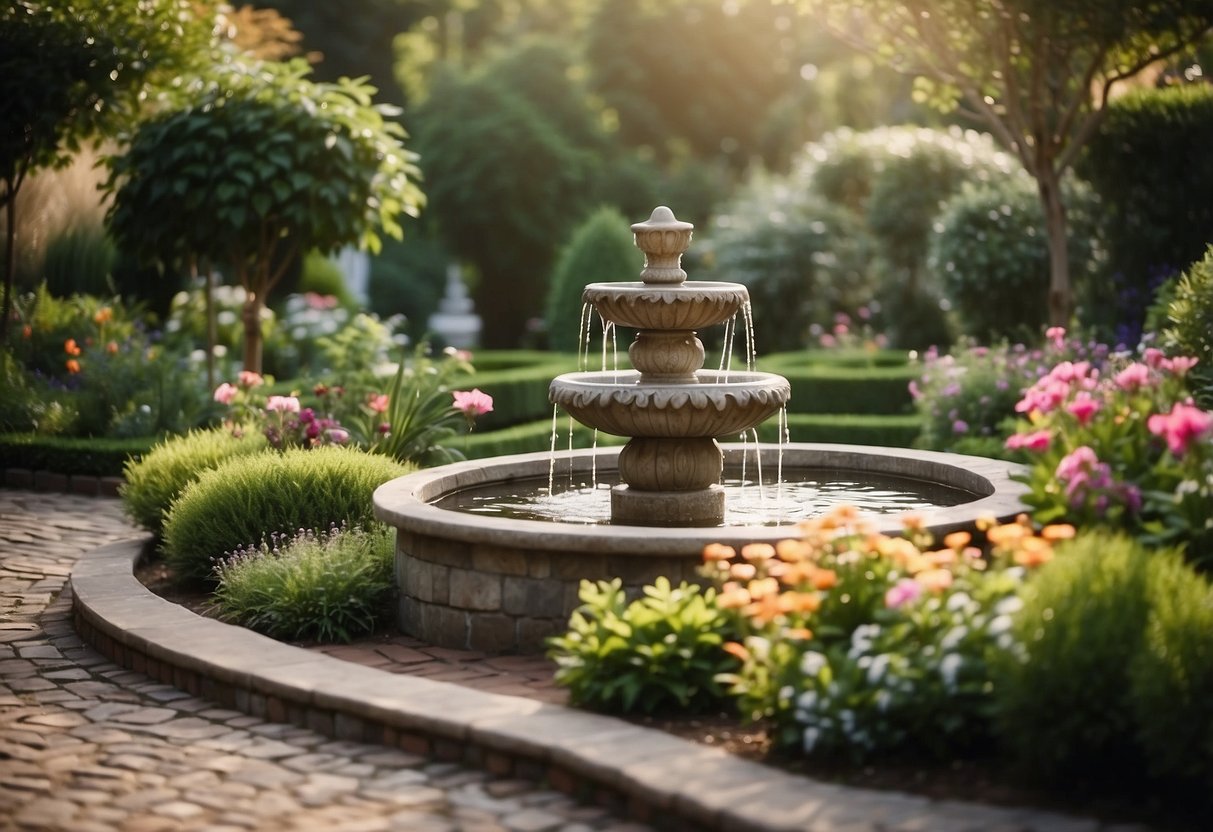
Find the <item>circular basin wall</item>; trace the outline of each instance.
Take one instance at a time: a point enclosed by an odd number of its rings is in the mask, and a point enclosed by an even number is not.
[[[619,448],[529,454],[463,462],[419,471],[381,485],[374,494],[375,517],[397,529],[395,570],[399,594],[397,621],[403,631],[438,646],[498,653],[542,651],[545,637],[563,631],[576,605],[579,581],[618,578],[634,593],[663,574],[673,582],[697,580],[703,546],[714,541],[738,546],[757,541],[771,542],[796,536],[796,525],[683,528],[567,524],[462,513],[439,508],[431,502],[455,490],[500,483],[503,491],[515,482],[546,476],[554,464],[562,476],[614,472]],[[1022,467],[1000,460],[896,448],[798,443],[783,447],[784,475],[798,468],[831,469],[887,474],[939,483],[971,492],[976,497],[968,503],[919,513],[937,537],[954,530],[971,529],[983,515],[1006,520],[1025,510],[1022,485],[1009,478]],[[879,529],[895,535],[902,528],[898,514],[875,517]],[[763,471],[776,471],[778,447],[761,445]],[[742,445],[724,446],[725,465],[739,464]]]

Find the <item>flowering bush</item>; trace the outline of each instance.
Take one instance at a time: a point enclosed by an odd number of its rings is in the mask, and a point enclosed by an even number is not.
[[[311,447],[352,443],[370,451],[391,456],[399,460],[431,464],[463,458],[457,450],[439,444],[456,433],[452,425],[464,420],[470,432],[477,416],[493,411],[492,397],[480,391],[451,391],[455,377],[472,372],[467,354],[448,349],[437,362],[428,355],[428,345],[422,343],[409,361],[400,363],[388,393],[372,388],[318,384],[311,390],[316,406],[305,406],[297,394],[264,396],[261,391],[268,378],[248,371],[240,372],[236,385],[225,381],[214,390],[213,398],[228,409],[225,421],[237,433],[251,429],[263,432],[274,448]],[[369,377],[359,376],[356,380],[365,382]]]
[[[923,422],[917,444],[927,448],[993,455],[1005,454],[1002,444],[1014,430],[1015,407],[1023,392],[1046,374],[1051,366],[1062,361],[1086,361],[1093,367],[1102,367],[1113,351],[1106,344],[1067,337],[1059,327],[1047,330],[1044,346],[1030,348],[1021,343],[1009,344],[1005,342],[992,347],[979,346],[971,341],[963,341],[949,354],[940,354],[932,348],[921,357],[922,375],[910,385],[910,391]]]
[[[3,420],[10,429],[83,436],[146,436],[168,431],[181,432],[201,422],[205,390],[187,366],[183,355],[165,348],[153,333],[147,332],[138,310],[124,307],[119,300],[80,295],[65,299],[55,298],[44,288],[18,299],[14,309],[17,337],[12,342],[13,363],[6,363],[5,376],[20,403],[7,409]]]
[[[1185,545],[1192,561],[1206,566],[1213,557],[1213,414],[1194,406],[1185,386],[1185,377],[1196,361],[1185,357],[1168,358],[1158,349],[1146,348],[1140,361],[1125,359],[1101,370],[1088,362],[1061,362],[1025,392],[1015,408],[1022,416],[1017,432],[1006,440],[1007,448],[1026,452],[1032,465],[1025,481],[1031,489],[1024,501],[1034,507],[1036,520],[1046,523],[1064,519],[1077,524],[1106,526],[1135,532],[1147,545]]]
[[[742,668],[728,679],[746,718],[773,718],[782,744],[799,744],[807,754],[847,754],[857,759],[910,748],[939,754],[956,751],[989,736],[991,704],[988,665],[991,652],[1016,649],[1009,633],[1025,571],[1052,558],[1052,541],[1073,534],[1071,527],[1051,527],[1036,536],[1025,518],[1007,525],[986,524],[992,556],[986,561],[965,531],[948,535],[942,548],[932,549],[930,535],[911,524],[903,538],[874,534],[848,507],[802,524],[803,537],[772,544],[749,544],[739,553],[718,543],[705,548],[705,573],[720,586],[719,605],[734,612],[742,639],[725,647],[742,661]]]
[[[854,318],[844,312],[839,312],[834,315],[833,324],[828,328],[816,323],[810,325],[809,334],[821,349],[861,351],[870,354],[889,346],[889,339],[885,334],[874,331],[873,318],[879,311],[879,303],[874,303],[857,307]]]

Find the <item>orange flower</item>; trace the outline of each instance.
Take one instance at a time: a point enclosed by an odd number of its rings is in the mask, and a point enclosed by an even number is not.
[[[1013,558],[1016,564],[1031,568],[1039,566],[1050,561],[1053,557],[1053,551],[1051,543],[1044,539],[1035,537],[1030,537],[1023,540],[1016,549]]]
[[[930,569],[917,574],[914,579],[927,590],[939,592],[944,590],[951,586],[953,579],[952,573],[946,569]]]
[[[746,561],[757,562],[768,560],[775,556],[776,550],[771,544],[765,543],[751,543],[744,546],[741,551],[741,555]]]
[[[106,349],[107,353],[113,355],[118,353],[119,349],[118,344],[114,341],[109,341],[106,345]]]
[[[23,338],[28,340],[32,337],[33,329],[31,325],[27,324],[23,326],[22,333]]]
[[[781,600],[781,595],[768,595],[757,599],[743,609],[744,614],[759,625],[769,623],[785,613],[785,604]]]
[[[969,532],[965,531],[957,531],[945,536],[944,541],[945,547],[952,550],[960,551],[971,542],[971,536]]]
[[[96,324],[102,325],[112,319],[112,309],[109,307],[102,307],[94,314],[93,319]]]
[[[925,520],[921,515],[915,514],[906,514],[901,519],[901,523],[904,528],[909,531],[921,531],[925,529]]]
[[[788,639],[793,640],[802,640],[807,641],[813,639],[813,634],[810,629],[802,627],[787,628],[783,632],[783,636]]]
[[[747,648],[743,645],[737,642],[727,642],[722,645],[722,649],[727,653],[735,657],[744,662],[750,660],[750,654]]]
[[[78,361],[74,359],[68,359],[65,364],[67,371],[72,374],[80,372],[80,365]]]
[[[732,547],[719,543],[712,543],[705,546],[703,552],[703,558],[705,562],[729,560],[735,556],[735,551]]]
[[[815,589],[820,590],[825,590],[833,588],[837,585],[838,581],[837,573],[833,570],[829,569],[817,569],[812,576],[812,582]]]
[[[821,599],[818,594],[805,592],[789,592],[781,596],[781,603],[786,612],[807,613],[817,612],[821,605]]]
[[[1041,537],[1051,542],[1056,542],[1061,540],[1072,539],[1076,533],[1075,526],[1068,524],[1053,524],[1044,527],[1040,533]]]
[[[795,539],[787,539],[776,542],[775,547],[775,553],[782,561],[792,563],[808,559],[812,556],[812,547],[804,541]]]
[[[761,578],[750,582],[747,588],[751,597],[756,600],[773,595],[778,595],[780,591],[779,582],[773,578]]]
[[[730,576],[738,580],[745,581],[750,580],[755,577],[757,572],[756,568],[753,564],[745,563],[735,563],[730,568]]]
[[[717,604],[723,609],[737,609],[745,606],[751,602],[751,598],[749,592],[742,586],[731,583],[725,586],[717,597]]]
[[[81,350],[75,339],[68,338],[64,344],[64,350],[68,355],[77,356],[81,354]]]

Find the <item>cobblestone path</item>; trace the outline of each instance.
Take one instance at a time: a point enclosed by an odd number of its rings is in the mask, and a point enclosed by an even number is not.
[[[440,763],[378,746],[332,740],[307,729],[268,722],[226,709],[112,664],[83,643],[72,630],[66,578],[74,561],[90,549],[137,534],[122,518],[117,500],[0,489],[0,829],[145,832],[157,830],[316,830],[357,832],[362,830],[568,832],[642,832],[649,827],[613,818],[605,809],[581,805],[562,794],[527,781],[501,779],[453,764]]]

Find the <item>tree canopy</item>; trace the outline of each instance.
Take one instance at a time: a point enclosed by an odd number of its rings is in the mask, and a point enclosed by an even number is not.
[[[1202,39],[1213,26],[1213,0],[912,0],[866,0],[862,4],[840,0],[796,0],[802,8],[848,43],[868,51],[889,66],[917,77],[917,95],[944,109],[955,108],[986,126],[1036,180],[1049,234],[1051,274],[1048,302],[1051,323],[1066,324],[1073,305],[1066,253],[1066,215],[1061,180],[1097,128],[1115,84],[1132,77],[1152,63],[1184,51]]]
[[[314,248],[327,252],[355,242],[378,251],[380,231],[399,238],[401,214],[417,215],[422,202],[413,154],[403,146],[404,129],[386,116],[395,112],[371,103],[374,89],[357,80],[344,79],[332,84],[311,82],[307,63],[297,60],[287,63],[232,61],[187,92],[188,104],[143,123],[132,138],[127,152],[113,159],[109,187],[115,195],[108,217],[112,234],[126,250],[147,260],[182,262],[194,256],[229,267],[250,294],[245,313],[247,370],[260,369],[259,310],[266,296],[295,254]]]

